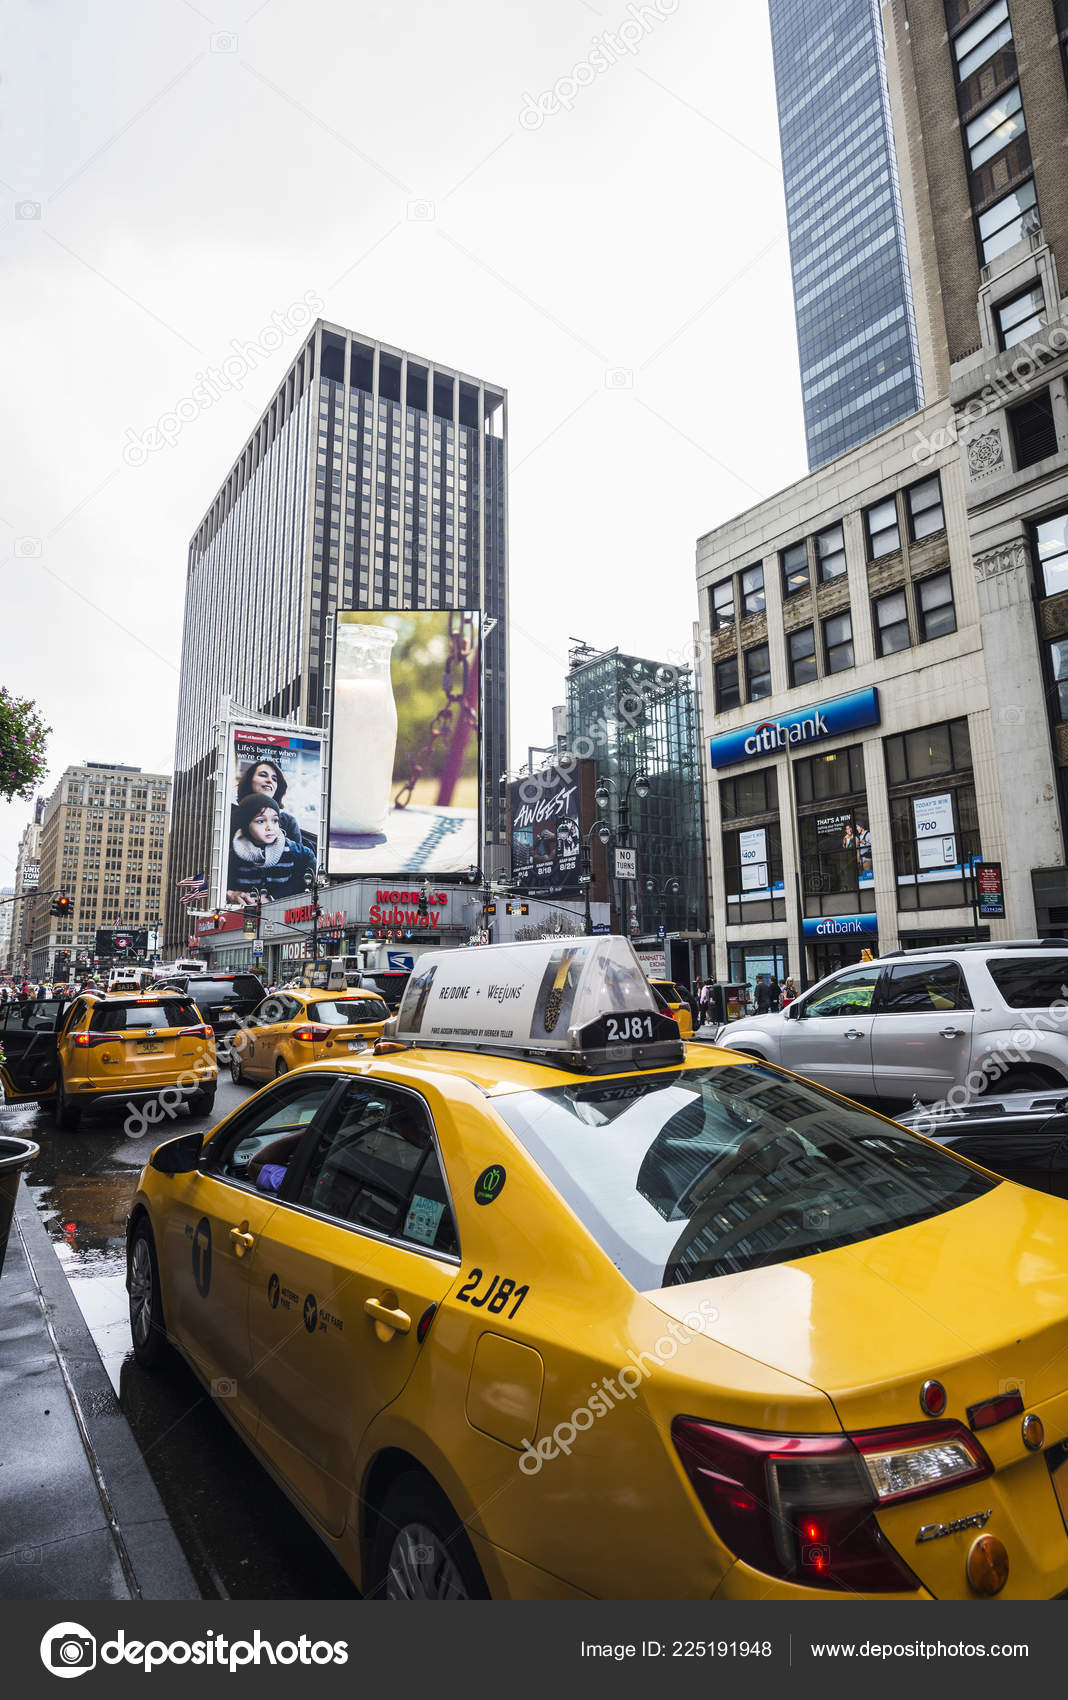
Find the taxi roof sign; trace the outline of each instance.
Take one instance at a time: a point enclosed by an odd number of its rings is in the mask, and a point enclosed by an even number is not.
[[[424,954],[408,982],[398,1014],[397,1037],[422,1046],[514,1055],[587,1072],[605,1072],[631,1067],[661,1066],[683,1060],[684,1053],[676,1023],[662,1014],[630,942],[619,936],[532,941]]]

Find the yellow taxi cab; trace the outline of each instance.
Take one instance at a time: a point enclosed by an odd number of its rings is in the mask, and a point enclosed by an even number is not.
[[[144,1103],[168,1088],[181,1090],[194,1114],[207,1114],[215,1103],[217,1068],[212,1028],[204,1023],[195,1003],[177,993],[103,994],[92,992],[73,997],[12,1001],[0,1014],[0,1043],[5,1057],[0,1074],[7,1102],[34,1101],[53,1107],[58,1128],[76,1130],[83,1112],[113,1103]]]
[[[438,952],[420,959],[399,1011],[398,1037],[351,1059],[316,1062],[256,1093],[203,1140],[195,1131],[159,1147],[141,1175],[128,1226],[128,1282],[134,1354],[151,1368],[174,1346],[210,1388],[223,1387],[222,1410],[367,1596],[397,1598],[1047,1599],[1068,1591],[1068,1203],[1009,1183],[878,1115],[762,1062],[708,1046],[687,1046],[656,1004],[628,940],[606,937]]]
[[[230,1064],[232,1080],[268,1080],[311,1062],[330,1061],[365,1049],[381,1037],[391,1012],[379,995],[359,989],[330,991],[302,988],[286,988],[265,998],[247,1017],[243,1028],[231,1035]]]
[[[681,1035],[685,1039],[692,1038],[694,1030],[692,1016],[689,1006],[673,982],[655,979],[649,982],[664,1000],[671,1015],[677,1024]]]

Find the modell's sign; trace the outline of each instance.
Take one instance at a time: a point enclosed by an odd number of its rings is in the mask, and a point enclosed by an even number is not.
[[[448,904],[448,893],[443,891],[424,893],[418,890],[376,889],[376,901],[369,911],[369,924],[374,925],[396,925],[410,928],[421,927],[432,930],[438,928],[441,919],[440,906]],[[420,909],[420,902],[425,901],[425,912]]]
[[[314,911],[311,903],[287,909],[284,913],[284,919],[287,924],[311,923],[314,918]],[[319,930],[343,929],[345,925],[345,912],[320,910]]]
[[[710,740],[710,760],[712,768],[721,768],[751,759],[794,749],[797,745],[807,745],[880,723],[881,719],[877,688],[871,687],[819,704],[811,705],[760,723],[715,735]]]

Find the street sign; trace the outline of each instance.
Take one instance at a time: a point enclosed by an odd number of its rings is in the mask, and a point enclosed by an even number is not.
[[[1004,918],[1006,914],[1002,875],[1002,864],[994,862],[984,862],[975,866],[974,875],[976,881],[978,913],[981,919]]]
[[[595,923],[592,928],[593,934],[597,935],[610,934],[611,929],[608,923]]]
[[[262,960],[264,953],[263,943],[257,940],[253,943],[252,954],[254,960]]]
[[[637,880],[637,849],[617,847],[615,851],[615,875],[616,879]]]
[[[658,926],[656,935],[659,940],[663,940],[666,936],[666,928],[665,924],[661,923]]]
[[[489,930],[481,929],[478,936],[478,941],[480,945],[488,945],[490,941]]]

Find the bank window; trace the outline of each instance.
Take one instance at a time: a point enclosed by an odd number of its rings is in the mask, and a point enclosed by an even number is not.
[[[896,499],[892,497],[865,510],[865,522],[867,535],[869,559],[875,560],[896,552],[901,548]]]
[[[818,576],[821,583],[829,582],[844,575],[847,569],[843,528],[840,523],[816,534],[815,543],[818,566]]]
[[[828,617],[822,623],[826,672],[832,674],[852,668],[854,664],[853,637],[850,613]]]
[[[737,820],[774,812],[777,807],[777,792],[775,767],[767,766],[720,783],[720,807],[722,820]]]
[[[1028,179],[979,215],[977,221],[983,263],[988,263],[1019,241],[1028,230],[1038,228],[1040,222],[1033,179]]]
[[[1057,640],[1049,645],[1049,655],[1056,694],[1057,718],[1059,722],[1068,722],[1068,640]]]
[[[921,643],[935,638],[952,633],[957,629],[950,571],[946,571],[919,581],[916,587]]]
[[[758,645],[744,652],[747,700],[753,702],[770,696],[772,691],[770,667],[770,654],[768,645]]]
[[[936,474],[911,487],[906,492],[906,500],[909,518],[910,541],[917,543],[945,529],[945,522],[942,502],[939,476]]]
[[[1041,284],[1035,284],[993,308],[1000,349],[1004,350],[1037,333],[1045,323],[1043,290]]]
[[[785,918],[785,904],[780,827],[777,819],[755,826],[724,830],[721,838],[728,924],[738,924]]]
[[[884,657],[906,649],[911,645],[905,593],[903,589],[877,599],[873,603],[876,649],[877,656]]]
[[[807,626],[790,634],[788,640],[791,685],[796,686],[810,682],[818,677],[814,627]]]
[[[766,607],[763,566],[757,565],[746,569],[740,576],[743,610],[748,615],[764,612]]]
[[[1026,131],[1019,85],[1015,84],[1002,94],[976,118],[967,125],[966,132],[970,168],[973,172],[1000,152]]]
[[[1057,454],[1057,436],[1050,391],[1046,389],[1026,401],[1007,411],[1016,467],[1021,469]]]
[[[872,853],[866,803],[859,807],[830,803],[818,810],[807,810],[798,819],[802,887],[806,914],[848,914],[875,910]]]
[[[1035,547],[1042,578],[1042,595],[1049,596],[1068,590],[1068,510],[1042,522],[1035,527]]]
[[[714,673],[716,711],[722,713],[740,706],[739,670],[737,656],[732,656],[715,664]]]
[[[712,588],[712,630],[720,630],[734,625],[736,617],[734,578],[728,578]]]
[[[887,738],[885,744],[889,783],[895,785],[960,772],[970,772],[972,764],[967,719],[962,717],[949,722],[937,724]]]
[[[1002,45],[1013,40],[1008,14],[1007,0],[997,0],[975,22],[960,32],[953,41],[958,80],[962,83],[991,58]]]
[[[798,802],[802,804],[863,793],[865,787],[863,753],[861,745],[854,745],[844,749],[823,754],[795,762],[794,767],[795,784]]]
[[[810,576],[807,543],[803,540],[782,552],[781,561],[784,596],[788,597],[808,588],[810,580]]]

